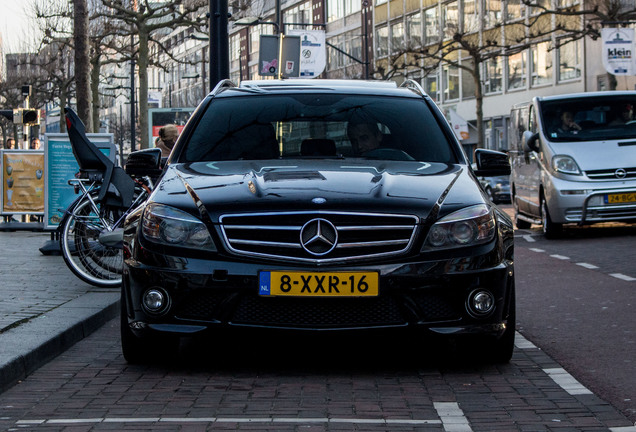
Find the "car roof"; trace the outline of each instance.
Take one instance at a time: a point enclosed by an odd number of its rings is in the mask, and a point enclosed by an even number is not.
[[[606,97],[627,96],[631,96],[636,97],[636,91],[602,91],[579,93],[566,94],[543,96],[537,97],[537,100],[544,101],[564,100],[585,98]]]
[[[411,97],[428,97],[419,85],[412,85],[411,81],[399,86],[393,81],[344,80],[322,79],[286,79],[282,80],[242,80],[238,88],[229,82],[221,88],[217,87],[213,92],[216,96],[241,94],[250,93],[271,94],[302,93],[306,92],[311,93],[321,92],[330,93],[343,93]]]

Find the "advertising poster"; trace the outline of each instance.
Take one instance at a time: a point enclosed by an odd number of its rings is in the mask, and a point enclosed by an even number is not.
[[[66,208],[79,196],[75,194],[74,187],[68,184],[68,180],[74,178],[79,171],[79,166],[74,156],[68,134],[46,134],[45,139],[45,164],[46,168],[45,185],[45,229],[57,228],[62,219]],[[112,134],[87,134],[88,138],[107,156],[112,160],[116,157],[116,153]]]
[[[603,28],[602,31],[603,52],[602,57],[604,67],[610,73],[614,75],[634,75],[634,60],[633,56],[634,42],[634,29],[628,28]]]
[[[196,108],[192,107],[185,107],[183,108],[161,108],[149,109],[148,113],[149,129],[149,139],[153,146],[157,138],[159,138],[159,129],[164,126],[170,124],[175,124],[180,135],[190,117]]]
[[[6,214],[18,214],[22,213],[35,214],[44,212],[44,155],[43,151],[11,150],[3,150],[2,155],[3,205],[2,212]]]

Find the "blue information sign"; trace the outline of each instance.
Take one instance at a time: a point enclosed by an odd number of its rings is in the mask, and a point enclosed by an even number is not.
[[[78,197],[75,193],[73,187],[68,184],[68,180],[74,178],[79,170],[79,166],[73,154],[71,144],[67,134],[45,134],[45,169],[46,173],[45,182],[45,229],[56,229],[63,217],[65,209]],[[107,156],[115,162],[116,152],[112,134],[87,134],[87,137]]]

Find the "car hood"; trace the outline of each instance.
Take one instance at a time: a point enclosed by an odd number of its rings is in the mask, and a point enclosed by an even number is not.
[[[415,162],[395,162],[360,160],[235,161],[176,164],[169,166],[153,196],[154,201],[194,211],[196,205],[203,206],[214,222],[221,214],[278,211],[332,211],[399,212],[426,217],[437,203],[442,204],[440,214],[445,214],[457,208],[484,201],[478,186],[466,166]]]
[[[585,171],[592,170],[612,169],[623,168],[634,166],[634,145],[625,145],[625,142],[633,142],[634,140],[626,139],[622,140],[594,141],[568,142],[550,142],[555,155],[567,155],[573,157],[581,170]]]

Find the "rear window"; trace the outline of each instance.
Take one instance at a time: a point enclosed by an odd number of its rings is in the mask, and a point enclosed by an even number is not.
[[[291,158],[345,158],[349,157],[394,160],[412,160],[430,162],[455,163],[456,159],[451,142],[446,137],[426,103],[420,99],[351,95],[313,94],[296,95],[257,95],[230,97],[219,97],[213,100],[200,120],[181,154],[181,162]]]

